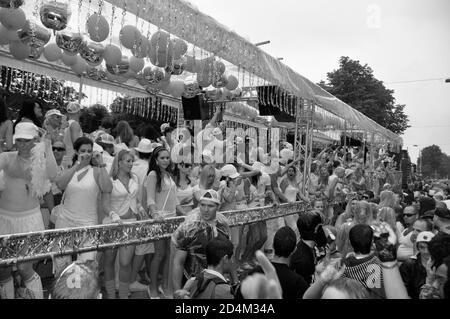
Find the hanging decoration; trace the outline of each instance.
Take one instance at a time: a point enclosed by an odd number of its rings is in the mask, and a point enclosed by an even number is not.
[[[119,47],[115,45],[111,44],[109,44],[105,46],[105,48],[103,56],[107,65],[109,65],[114,66],[119,64],[122,58],[122,53]]]
[[[99,42],[106,40],[110,32],[110,27],[108,22],[105,17],[97,13],[95,13],[89,17],[86,22],[86,29],[89,36],[92,41]]]
[[[21,6],[23,4],[24,0],[0,0],[0,7],[5,8],[17,8]]]
[[[127,73],[129,69],[130,65],[129,58],[125,56],[122,56],[121,61],[116,65],[108,65],[107,63],[106,67],[108,72],[115,75],[123,75]]]
[[[93,66],[97,66],[101,64],[103,61],[104,46],[103,45],[99,43],[91,42],[88,43],[84,42],[79,49],[79,53],[82,58],[86,60],[87,63]]]
[[[82,34],[78,32],[74,32],[66,29],[67,30],[60,31],[56,33],[56,44],[68,54],[71,55],[76,55],[81,47],[82,47],[85,41]]]
[[[25,12],[20,8],[0,8],[0,23],[6,28],[12,30],[18,30],[22,28],[25,24],[26,23],[26,19]]]
[[[48,28],[52,29],[56,31],[60,31],[66,28],[71,16],[71,11],[68,2],[55,1],[51,0],[52,1],[47,1],[41,6],[40,11],[40,18],[43,25]]]
[[[23,28],[17,32],[18,36],[22,43],[29,45],[32,47],[37,48],[45,46],[49,42],[51,35],[49,31],[45,28],[38,25],[34,21],[27,20]]]
[[[120,30],[119,39],[120,41],[123,46],[128,49],[133,49],[133,47],[137,47],[137,46],[140,42],[142,38],[141,34],[138,29],[134,26],[130,25],[126,25]]]

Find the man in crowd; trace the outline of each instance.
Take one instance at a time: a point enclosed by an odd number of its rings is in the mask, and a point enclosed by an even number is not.
[[[425,282],[427,275],[426,268],[430,258],[430,254],[428,248],[428,244],[432,239],[435,235],[431,232],[425,231],[418,234],[416,241],[416,246],[419,253],[413,256],[408,260],[404,263],[399,268],[401,275],[409,296],[413,299],[419,299],[420,288]]]
[[[300,214],[296,224],[299,231],[301,239],[298,244],[291,258],[291,267],[296,273],[304,278],[307,284],[311,284],[313,275],[315,271],[316,259],[315,246],[321,247],[325,246],[327,242],[326,236],[322,227],[322,220],[320,214],[313,212],[305,212]]]
[[[172,235],[172,241],[175,250],[173,268],[173,287],[174,291],[181,289],[183,280],[183,269],[188,279],[199,274],[203,269],[207,268],[205,249],[208,242],[214,238],[225,239],[230,240],[230,231],[227,218],[218,212],[220,201],[218,193],[213,190],[206,190],[203,194],[199,201],[199,211],[189,216],[185,220]]]
[[[428,249],[431,256],[430,262],[427,268],[427,274],[426,283],[422,286],[419,298],[422,299],[440,299],[449,298],[449,284],[448,277],[450,262],[450,235],[445,233],[439,233],[428,243]]]
[[[372,252],[374,233],[370,225],[358,224],[351,228],[349,235],[350,242],[353,248],[354,254],[344,259],[344,264],[346,267],[343,276],[347,278],[351,278],[358,281],[370,291],[372,298],[376,299],[380,298],[384,299],[386,297],[384,289],[383,277],[380,260]]]
[[[97,138],[96,143],[103,148],[102,155],[103,161],[106,165],[106,169],[109,173],[110,172],[114,159],[114,151],[115,141],[114,137],[106,133],[103,133]]]
[[[441,233],[449,234],[450,236],[450,210],[446,208],[441,207],[437,207],[434,214],[433,221],[435,228]]]
[[[233,299],[232,288],[224,276],[223,274],[232,273],[233,265],[232,257],[234,248],[230,240],[214,238],[206,245],[205,250],[207,269],[205,269],[198,275],[188,280],[183,289],[176,291],[174,295],[176,299]]]

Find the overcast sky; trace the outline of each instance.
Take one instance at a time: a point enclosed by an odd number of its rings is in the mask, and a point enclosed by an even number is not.
[[[406,104],[406,112],[409,116],[411,128],[402,136],[413,161],[418,157],[418,149],[412,146],[417,143],[421,148],[434,144],[438,145],[450,156],[450,84],[440,80],[396,84],[392,82],[446,78],[450,78],[450,0],[385,0],[381,1],[351,0],[327,1],[321,0],[189,0],[202,11],[254,43],[267,40],[272,42],[262,48],[274,57],[283,57],[285,63],[302,75],[317,83],[326,77],[327,73],[338,67],[338,61],[341,56],[348,56],[372,67],[375,77],[384,82],[388,88],[395,90],[394,95],[398,104]]]

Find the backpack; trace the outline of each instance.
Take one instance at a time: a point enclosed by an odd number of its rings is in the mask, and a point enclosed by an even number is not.
[[[211,278],[206,278],[205,280],[204,273],[205,272],[202,272],[198,275],[197,275],[195,280],[197,284],[196,288],[194,291],[191,295],[191,299],[215,299],[215,289],[217,285],[225,284],[229,284],[227,282],[222,279],[215,276]]]

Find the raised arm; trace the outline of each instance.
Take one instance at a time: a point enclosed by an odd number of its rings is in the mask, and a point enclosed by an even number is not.
[[[53,152],[51,142],[52,141],[48,139],[44,139],[45,146],[46,166],[47,178],[51,181],[53,182],[56,178],[58,170],[58,168]]]

